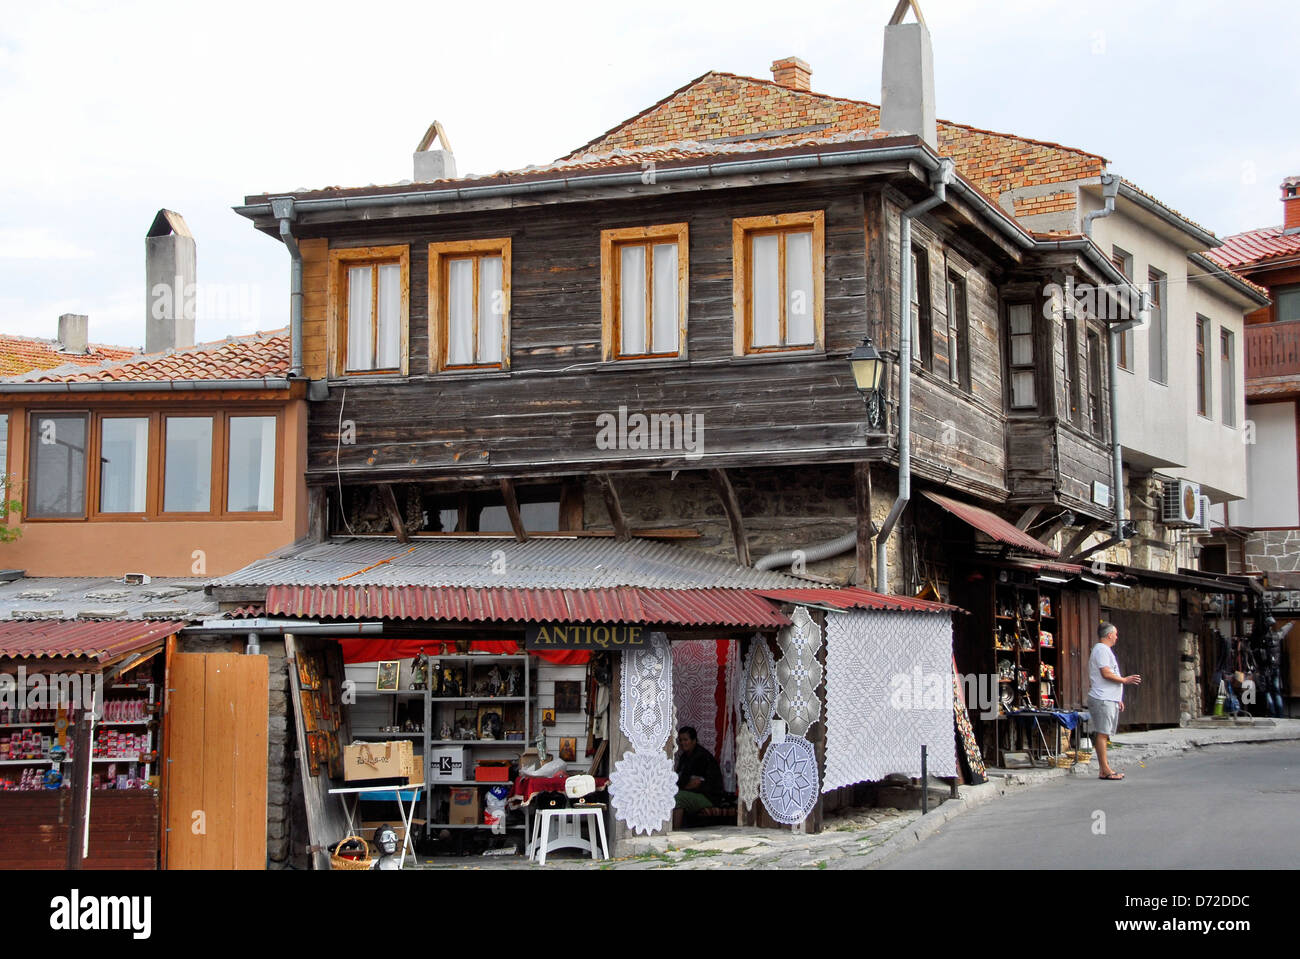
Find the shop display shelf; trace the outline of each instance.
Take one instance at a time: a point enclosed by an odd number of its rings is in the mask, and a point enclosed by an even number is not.
[[[0,723],[0,728],[53,728],[56,724],[52,721],[48,722],[5,723]]]
[[[521,740],[491,740],[463,739],[461,740],[430,740],[430,745],[437,746],[457,746],[457,745],[478,747],[511,746],[518,748],[527,748],[528,744]]]
[[[480,780],[454,780],[431,778],[426,782],[430,788],[438,786],[512,786],[515,780],[496,780],[492,781]]]
[[[407,738],[423,739],[425,735],[424,731],[410,731],[388,732],[382,731],[378,729],[357,729],[353,728],[352,733],[354,738],[384,737]]]
[[[490,702],[521,703],[526,701],[526,697],[508,697],[500,696],[496,697],[484,696],[477,697],[431,697],[432,702]]]
[[[431,823],[426,826],[427,831],[446,829],[491,829],[492,826],[485,824],[457,824]],[[523,824],[516,824],[518,825],[507,826],[506,830],[519,830],[528,828]]]

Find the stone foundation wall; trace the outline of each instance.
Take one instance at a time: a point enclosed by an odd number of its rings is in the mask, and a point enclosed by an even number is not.
[[[1300,572],[1300,530],[1260,530],[1249,533],[1245,547],[1247,570],[1252,572],[1279,573]]]

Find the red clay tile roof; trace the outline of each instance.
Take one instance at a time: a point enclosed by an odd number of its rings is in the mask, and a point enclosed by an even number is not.
[[[691,81],[668,96],[569,154],[567,160],[587,153],[691,139],[707,140],[789,130],[789,134],[764,137],[763,141],[774,145],[812,133],[823,135],[876,129],[880,121],[880,108],[871,103],[787,88],[772,81],[713,71]],[[1100,176],[1107,161],[1104,157],[1051,142],[1010,135],[941,120],[938,124],[939,152],[955,160],[961,173],[995,201],[1002,193],[1015,188]]]
[[[126,360],[111,361],[92,367],[69,365],[9,378],[5,382],[20,383],[120,381],[151,382],[178,380],[232,380],[283,377],[290,365],[290,337],[286,328],[275,331],[225,339],[181,349],[152,354],[138,354]]]
[[[93,344],[88,344],[89,353],[83,354],[63,353],[57,341],[0,333],[0,376],[14,376],[37,370],[45,370],[67,365],[90,366],[131,356],[137,351],[130,348]]]
[[[1284,234],[1281,225],[1248,231],[1225,238],[1221,247],[1208,251],[1205,255],[1220,265],[1226,267],[1252,266],[1276,258],[1300,255],[1300,233]]]

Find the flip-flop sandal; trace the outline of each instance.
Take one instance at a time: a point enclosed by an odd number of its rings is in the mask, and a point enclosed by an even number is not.
[[[1112,774],[1099,776],[1099,779],[1116,781],[1124,779],[1125,777],[1123,773],[1118,773],[1112,772]]]

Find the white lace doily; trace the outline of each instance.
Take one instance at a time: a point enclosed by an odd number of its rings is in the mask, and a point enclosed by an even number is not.
[[[678,730],[686,724],[696,729],[698,741],[708,752],[720,761],[717,739],[717,689],[718,681],[717,642],[712,640],[678,642],[671,645],[673,668],[673,700],[676,713],[673,728]]]
[[[724,724],[721,746],[717,757],[722,771],[724,787],[727,791],[736,791],[735,754],[736,735],[734,727],[738,706],[734,693],[736,686],[738,643],[729,639],[726,643],[726,654],[724,670],[724,682],[725,708],[723,712]]]
[[[743,724],[737,727],[735,740],[736,744],[736,780],[739,801],[748,809],[752,809],[759,796],[759,784],[760,770],[758,749],[748,728]]]
[[[626,650],[623,654],[621,692],[620,728],[636,750],[658,751],[663,749],[672,731],[672,661],[666,636],[662,633],[652,633],[646,646]]]
[[[617,818],[622,821],[635,833],[649,834],[659,830],[672,817],[677,789],[677,779],[671,763],[663,752],[638,753],[629,751],[615,765],[611,773],[608,790],[612,807]]]
[[[811,726],[820,720],[822,703],[816,692],[824,672],[816,657],[822,643],[821,630],[804,607],[800,606],[795,608],[791,618],[794,625],[783,629],[778,635],[778,644],[782,651],[782,658],[777,664],[776,673],[781,685],[781,691],[776,703],[777,713],[787,723],[790,734],[804,737]]]
[[[756,635],[751,641],[745,664],[743,700],[747,722],[756,744],[760,747],[768,737],[770,730],[770,720],[773,713],[778,695],[777,678],[772,654],[764,636]]]
[[[793,825],[804,821],[816,805],[819,794],[819,782],[814,748],[807,740],[796,736],[787,736],[782,743],[770,743],[763,760],[760,779],[760,794],[764,805],[772,819],[782,824]]]

